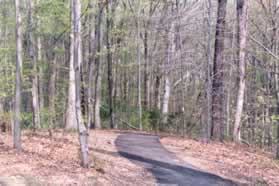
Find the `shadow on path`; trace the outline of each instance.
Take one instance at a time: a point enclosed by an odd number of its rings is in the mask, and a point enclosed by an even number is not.
[[[144,167],[153,174],[157,181],[158,185],[167,185],[190,186],[227,186],[238,185],[230,181],[209,173],[204,172],[187,163],[180,160],[172,153],[166,150],[159,141],[159,137],[157,136],[146,135],[138,134],[130,134],[124,133],[119,136],[115,142],[120,155],[130,160],[134,163]]]

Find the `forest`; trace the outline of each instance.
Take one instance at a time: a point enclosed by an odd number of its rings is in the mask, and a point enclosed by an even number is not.
[[[117,162],[106,157],[118,152],[119,164],[122,160],[124,168],[129,165],[134,174],[141,174],[149,179],[131,181],[137,175],[131,175],[131,180],[126,182],[113,182],[121,179],[121,171],[117,173],[118,178],[104,178],[107,182],[97,183],[89,181],[88,185],[154,185],[152,178],[163,184],[192,185],[233,185],[244,177],[245,170],[239,159],[244,158],[244,164],[248,162],[264,162],[273,168],[259,168],[261,180],[251,181],[252,176],[259,177],[258,172],[254,175],[252,167],[245,180],[247,185],[279,185],[279,16],[279,0],[0,0],[0,158],[0,186],[3,181],[2,176],[7,174],[7,179],[12,178],[6,173],[14,171],[3,168],[7,162],[26,161],[39,167],[45,161],[55,160],[58,172],[72,172],[65,162],[70,162],[77,174],[84,176],[77,182],[54,182],[60,185],[74,184],[83,185],[88,171],[93,174],[94,180],[97,174],[106,175],[107,171],[112,171],[117,168],[103,168],[104,161]],[[177,148],[191,151],[196,158],[216,158],[220,155],[225,163],[228,156],[233,156],[231,161],[239,160],[234,166],[242,167],[234,178],[229,170],[232,166],[219,173],[221,164],[213,168],[200,167],[186,155],[178,153]],[[173,152],[183,161],[205,169],[210,173],[206,179],[200,171],[194,172],[196,181],[191,184],[188,171],[189,167],[174,161],[169,151]],[[139,172],[140,168],[147,169],[145,165],[137,164],[138,160],[154,166],[161,166],[174,172],[161,180],[162,170],[152,169],[150,176]],[[183,169],[183,180],[175,176]],[[50,172],[56,171],[55,167],[45,165]],[[68,152],[68,156],[63,160],[57,158]],[[41,180],[51,173],[45,172]],[[34,157],[34,162],[25,159]],[[149,161],[149,153],[154,154]],[[20,185],[13,181],[11,185]],[[99,153],[106,153],[103,158]],[[12,176],[19,175],[15,171]],[[216,179],[212,174],[220,176]],[[12,167],[22,164],[15,163]]]

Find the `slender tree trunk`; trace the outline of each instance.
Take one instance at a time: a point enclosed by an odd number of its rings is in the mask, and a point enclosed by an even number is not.
[[[22,27],[21,6],[20,0],[15,0],[16,20],[16,76],[15,99],[15,103],[14,107],[15,111],[14,124],[14,133],[13,131],[14,137],[14,148],[16,148],[19,152],[21,149],[21,124],[20,120],[21,108],[20,110],[21,104],[21,87],[22,75],[21,77],[22,71]]]
[[[155,100],[154,108],[158,108],[156,109],[160,110],[160,104],[161,106],[160,97],[160,91],[161,83],[161,79],[160,75],[156,75],[155,82],[154,98]]]
[[[276,92],[277,108],[277,115],[279,115],[279,64],[277,60],[277,64],[275,66],[275,88]],[[279,161],[279,119],[277,119],[277,150],[276,157]]]
[[[55,109],[55,100],[56,84],[57,68],[56,69],[57,62],[57,58],[55,55],[54,58],[51,64],[50,69],[51,67],[50,76],[49,85],[48,89],[49,93],[49,116],[50,128],[56,127],[55,126],[55,114],[56,116]]]
[[[35,46],[34,48],[35,40],[33,34],[33,10],[33,4],[32,0],[28,0],[28,35],[29,39],[28,48],[29,56],[31,60],[33,65],[32,84],[32,101],[33,121],[33,125],[34,129],[42,127],[40,125],[40,117],[39,98],[38,79],[37,66],[37,62],[35,52]]]
[[[121,83],[119,84],[118,82],[120,81],[121,82],[119,75],[118,77],[119,69],[118,64],[121,64],[121,59],[119,58],[120,59],[116,59],[118,60],[115,64],[114,73],[113,71],[114,76],[113,76],[114,78],[113,83],[114,81],[113,94],[113,105],[115,105],[115,103],[117,99],[117,98],[119,95]],[[117,123],[116,124],[117,126]]]
[[[166,124],[168,120],[169,106],[170,93],[171,89],[170,84],[170,80],[168,75],[169,74],[165,75],[164,93],[163,98],[162,108],[163,120],[163,124]]]
[[[95,18],[95,32],[93,28],[94,27],[90,27],[90,37],[91,43],[89,47],[90,47],[89,64],[88,86],[88,109],[87,126],[90,127],[92,126],[93,120],[92,116],[94,116],[94,109],[93,107],[95,103],[93,99],[93,93],[94,67],[94,60],[97,61],[99,56],[98,57],[100,50],[100,39],[102,19],[103,12],[103,8],[99,6],[99,10],[97,15],[96,15],[94,19],[94,15],[92,12],[90,15],[90,20],[93,22]],[[92,10],[93,10],[93,5],[91,2],[89,5],[89,9]],[[97,53],[98,51],[98,55]]]
[[[92,24],[89,28],[89,35],[90,39],[89,48],[89,61],[88,68],[89,66],[88,75],[88,81],[87,96],[88,100],[87,101],[88,105],[87,122],[87,128],[90,128],[92,125],[93,107],[94,102],[93,101],[93,83],[94,75],[93,77],[94,69],[94,65],[93,63],[95,55],[96,45],[97,41],[96,43],[95,33]],[[93,3],[91,2],[89,2],[89,11],[91,12],[89,15],[89,20],[91,23],[91,25],[94,21],[93,7]]]
[[[144,66],[144,107],[147,108],[149,107],[150,101],[150,84],[149,61],[149,56],[148,49],[149,51],[148,45],[148,41],[149,37],[148,30],[149,23],[147,23],[146,26],[144,34]]]
[[[236,111],[235,117],[234,132],[234,141],[236,142],[240,142],[241,140],[241,135],[240,131],[241,119],[243,107],[244,100],[245,86],[245,74],[246,74],[245,70],[246,50],[245,52],[247,40],[247,35],[248,29],[247,31],[248,17],[248,6],[249,0],[238,0],[237,3],[237,9],[238,27],[239,47],[238,58],[239,62],[239,66],[238,68],[239,72],[238,93]]]
[[[82,115],[85,116],[87,112],[87,99],[85,83],[86,73],[85,65],[87,65],[86,62],[82,62],[80,69],[80,75],[81,73],[80,79],[81,93],[80,91],[81,95],[81,107]],[[81,56],[83,56],[83,51],[82,54]]]
[[[165,79],[164,87],[164,91],[162,107],[163,121],[164,126],[166,124],[168,120],[169,108],[169,103],[171,90],[170,75],[170,70],[171,56],[171,52],[174,52],[170,49],[172,48],[174,43],[173,44],[174,38],[173,39],[174,32],[173,25],[171,25],[170,28],[167,33],[167,37],[166,54],[166,60],[164,66],[164,81]]]
[[[276,112],[278,116],[279,114],[279,65],[278,61],[276,61],[277,63],[275,65],[275,88],[276,96],[277,106],[277,110]],[[279,119],[277,119],[277,150],[276,157],[279,161]]]
[[[74,35],[73,28],[72,28],[70,34],[70,42],[69,61],[69,80],[68,97],[67,108],[65,122],[65,129],[68,130],[78,129],[77,123],[75,102],[76,98],[75,76],[74,63]],[[73,11],[71,11],[72,22],[74,20],[73,17]],[[73,4],[71,4],[71,7],[73,7]],[[73,27],[74,23],[72,23],[72,27]],[[73,1],[70,2],[73,3]]]
[[[40,111],[42,111],[44,108],[44,81],[43,66],[42,68],[43,63],[42,58],[42,49],[41,38],[42,37],[38,36],[37,41],[38,55],[39,71],[39,100]]]
[[[32,82],[32,102],[33,118],[33,122],[34,128],[41,128],[40,115],[39,99],[38,86],[38,80],[37,75],[33,75],[36,77],[33,77]],[[34,68],[36,68],[35,66]]]
[[[123,85],[123,98],[125,102],[125,104],[128,104],[129,98],[128,100],[129,95],[128,97],[129,91],[129,80],[126,69],[124,72],[124,73],[123,77],[124,76],[123,80],[124,78]]]
[[[140,46],[140,24],[139,17],[140,11],[138,6],[137,10],[137,14],[136,27],[136,34],[137,50],[137,55],[138,71],[138,106],[139,112],[138,110],[139,120],[139,129],[141,130],[143,129],[142,122],[142,111],[141,94],[141,63]]]
[[[181,18],[179,17],[178,23],[176,26],[176,35],[175,39],[176,45],[176,50],[179,50],[179,56],[180,70],[180,77],[182,81],[186,69],[184,68],[183,59],[183,54],[181,29]],[[183,137],[185,137],[186,127],[185,108],[185,100],[186,94],[185,90],[187,81],[183,81],[180,93],[181,96],[180,111],[182,115],[182,133]],[[179,0],[176,0],[176,9],[177,9],[176,13],[179,14],[179,8],[180,10],[179,4]],[[173,52],[175,52],[174,50]]]
[[[230,137],[230,130],[231,114],[231,100],[232,94],[231,96],[232,92],[231,94],[232,89],[231,87],[231,83],[229,83],[228,86],[226,101],[227,102],[226,105],[226,118],[227,116],[226,121],[226,136],[229,137]],[[229,72],[229,82],[232,82],[232,67],[230,67]]]
[[[217,140],[222,141],[224,137],[222,129],[224,124],[223,115],[224,90],[224,85],[223,81],[224,77],[224,43],[225,37],[226,15],[226,10],[227,0],[218,0],[218,6],[217,19],[215,39],[215,50],[213,64],[213,72],[212,95],[212,130],[211,135],[212,133],[212,138]]]
[[[4,38],[3,39],[1,43],[1,47],[7,48],[7,25],[5,25],[2,29],[1,27],[0,34],[0,38]],[[7,76],[8,74],[6,72],[7,59],[7,55],[5,53],[3,57],[4,59],[4,61],[0,68],[1,70],[2,72],[3,70],[3,75],[5,79],[6,82],[7,80]],[[0,100],[0,112],[1,116],[4,111],[4,100],[2,97]],[[4,10],[3,12],[2,10],[0,15],[3,16],[4,20],[6,20],[7,14],[8,13]],[[0,1],[0,7],[3,2]],[[1,129],[2,133],[4,130],[5,129]]]
[[[226,109],[226,136],[229,137],[230,137],[231,130],[230,132],[231,125],[231,109],[232,91],[232,87],[235,82],[233,80],[233,68],[234,67],[230,66],[228,68],[229,73],[228,78],[228,82],[229,82],[227,86]],[[231,50],[234,51],[235,51],[235,40],[237,39],[236,36],[236,22],[234,22],[233,31],[231,39]],[[233,63],[236,61],[235,58],[235,53],[232,53],[230,58],[232,63]]]
[[[279,161],[279,120],[277,120],[277,150],[276,157]],[[277,87],[277,115],[279,115],[279,91],[278,87],[279,89],[278,85],[279,87],[278,74],[277,76],[277,81],[276,79]],[[279,73],[279,65],[277,65],[277,73]]]
[[[275,90],[276,104],[277,108],[276,110],[276,114],[279,115],[279,64],[278,60],[274,60],[274,76]],[[278,27],[276,23],[276,16],[274,16],[271,21],[272,21],[273,34],[272,35],[272,50],[275,55],[278,56]],[[276,138],[277,140],[276,157],[279,161],[279,119],[277,119],[277,134]],[[278,1],[274,0],[272,5],[273,11],[273,15],[277,15],[278,11],[277,5],[276,7],[277,2]],[[271,127],[272,129],[272,124]]]
[[[117,128],[114,117],[113,104],[113,86],[112,67],[112,62],[111,43],[110,33],[111,29],[111,13],[110,8],[111,4],[110,0],[108,0],[106,8],[107,12],[106,26],[107,28],[106,32],[107,36],[106,40],[107,44],[107,59],[108,69],[107,73],[108,77],[108,90],[109,104],[110,122],[110,127],[113,128]]]
[[[207,37],[208,37],[207,44],[207,66],[206,70],[207,78],[207,118],[206,131],[207,131],[205,136],[207,141],[209,141],[211,135],[212,117],[212,86],[211,67],[211,28],[212,10],[212,1],[210,0],[208,0],[208,17],[207,22],[208,26]]]
[[[100,57],[101,49],[101,26],[102,25],[100,24],[98,28],[96,28],[96,37],[98,41],[97,42],[97,54],[95,57],[96,76],[95,83],[95,103],[94,108],[95,106],[94,113],[94,127],[98,129],[102,128],[101,127],[101,118],[100,114],[101,100],[101,84],[102,76],[101,59],[101,55]],[[98,5],[100,10],[102,9],[102,2],[103,1],[99,0]],[[98,21],[102,22],[101,21],[102,17],[100,16],[98,16]],[[101,11],[98,12],[103,12]]]
[[[88,143],[88,130],[84,125],[82,116],[81,103],[81,97],[80,90],[81,92],[80,77],[80,72],[82,60],[82,50],[81,29],[81,4],[80,0],[73,0],[73,22],[74,42],[73,47],[74,45],[74,58],[75,80],[76,95],[75,97],[76,117],[78,126],[79,134],[80,149],[81,161],[81,165],[86,168],[90,167],[89,166],[89,160],[88,156],[89,152]]]

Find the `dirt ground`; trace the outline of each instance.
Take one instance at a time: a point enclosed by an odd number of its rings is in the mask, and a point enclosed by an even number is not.
[[[118,155],[114,142],[118,135],[118,132],[98,131],[92,131],[90,135],[90,154],[93,167],[89,169],[84,169],[80,167],[78,159],[78,139],[76,133],[64,134],[61,132],[55,132],[52,139],[49,137],[47,132],[40,132],[36,134],[29,132],[24,132],[22,145],[24,149],[22,153],[18,154],[12,149],[12,139],[10,135],[4,134],[0,134],[0,185],[86,185],[155,185],[155,181],[151,173],[150,173],[126,159]]]
[[[262,150],[254,148],[250,148],[244,145],[238,145],[230,143],[216,143],[204,144],[194,140],[188,139],[184,139],[173,137],[165,137],[160,140],[163,145],[170,151],[176,154],[178,157],[187,162],[191,162],[193,165],[212,173],[224,177],[234,180],[238,182],[245,183],[249,185],[264,185],[279,186],[279,162],[275,160],[271,154],[262,151]]]

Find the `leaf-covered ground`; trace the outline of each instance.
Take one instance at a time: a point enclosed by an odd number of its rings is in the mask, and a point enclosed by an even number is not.
[[[143,168],[122,157],[118,153],[114,143],[119,133],[116,131],[92,131],[90,135],[90,156],[93,166],[89,169],[84,169],[80,167],[78,159],[78,142],[77,133],[67,133],[63,134],[62,131],[58,131],[53,134],[53,138],[49,137],[48,132],[38,132],[35,134],[25,131],[23,135],[23,152],[18,155],[12,147],[12,137],[7,134],[0,134],[0,185],[100,185],[156,185],[153,175]],[[197,141],[189,139],[182,139],[174,137],[165,137],[161,139],[162,144],[170,151],[175,153],[178,157],[189,163],[199,168],[218,175],[243,183],[250,185],[279,185],[279,164],[273,158],[271,154],[265,153],[260,150],[254,148],[250,148],[229,143],[222,144],[218,143],[203,144]]]
[[[23,138],[23,153],[17,154],[12,148],[12,139],[10,135],[4,134],[0,134],[0,142],[2,142],[0,146],[0,185],[86,185],[154,185],[154,181],[153,177],[149,172],[118,155],[114,142],[118,135],[118,132],[92,131],[90,135],[90,148],[91,159],[94,165],[91,169],[84,169],[80,167],[78,159],[78,139],[76,133],[64,134],[61,132],[55,132],[52,139],[49,137],[47,132],[40,132],[36,134],[29,132],[24,132]]]
[[[216,143],[204,144],[194,140],[188,139],[181,139],[174,137],[165,137],[161,139],[161,143],[170,151],[174,152],[178,157],[188,162],[190,162],[200,168],[224,177],[235,180],[239,182],[248,184],[249,185],[266,185],[279,186],[279,162],[277,162],[271,154],[263,152],[262,150],[245,146],[238,145],[230,143]]]

